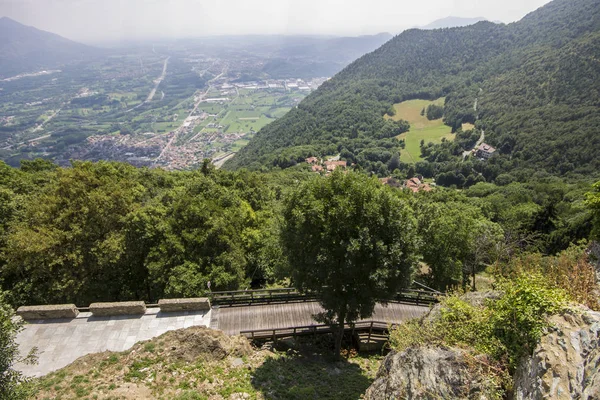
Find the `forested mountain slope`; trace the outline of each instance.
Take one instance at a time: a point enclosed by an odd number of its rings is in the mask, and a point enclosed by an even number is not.
[[[0,64],[0,77],[5,77],[25,72],[34,72],[39,68],[49,68],[58,66],[65,63],[83,59],[99,53],[100,50],[72,41],[55,34],[24,25],[4,16],[0,21]]]
[[[588,173],[600,171],[600,129],[600,1],[596,0],[555,0],[516,23],[505,25],[482,22],[467,27],[429,31],[411,30],[404,32],[373,52],[359,59],[326,83],[287,115],[266,127],[229,163],[228,167],[289,166],[309,155],[341,154],[343,158],[381,174],[388,173],[386,166],[396,153],[402,150],[402,143],[393,138],[400,130],[383,119],[393,104],[410,99],[433,99],[446,96],[444,122],[458,131],[465,122],[476,123],[477,128],[485,130],[486,142],[498,148],[500,155],[485,163],[475,160],[462,163],[460,155],[469,143],[465,140],[444,143],[426,154],[426,158],[432,165],[417,164],[417,171],[433,176],[443,173],[460,173],[464,177],[471,173],[491,182],[502,173],[511,171],[522,176],[543,169],[552,174]],[[478,110],[473,107],[477,98]]]

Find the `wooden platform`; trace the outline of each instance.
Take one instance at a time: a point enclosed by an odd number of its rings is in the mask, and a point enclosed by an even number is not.
[[[218,329],[230,335],[238,334],[242,331],[249,330],[283,328],[318,324],[311,316],[323,311],[322,307],[315,301],[304,302],[258,305],[235,307],[213,307],[210,328]],[[388,306],[377,305],[374,314],[368,319],[393,323],[399,323],[405,320],[421,316],[428,311],[430,307],[399,303],[389,303]]]

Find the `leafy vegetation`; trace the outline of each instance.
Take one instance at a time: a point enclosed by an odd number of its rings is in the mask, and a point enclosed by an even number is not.
[[[16,362],[35,362],[35,350],[24,357],[19,354],[18,344],[16,342],[16,335],[23,329],[23,322],[14,319],[15,314],[11,307],[5,302],[4,295],[0,292],[0,399],[6,399],[17,400],[29,398],[29,392],[26,384],[28,380],[22,373],[15,369]]]
[[[592,210],[593,214],[594,230],[593,235],[598,239],[600,239],[600,182],[598,182],[593,185],[593,191],[587,194],[587,200],[586,202],[588,207]]]
[[[553,177],[526,184],[513,182],[502,187],[482,182],[462,192],[442,188],[413,196],[396,189],[383,188],[380,183],[359,173],[323,178],[302,170],[293,169],[266,174],[243,171],[231,172],[215,170],[208,161],[196,172],[174,172],[135,168],[127,164],[74,162],[71,168],[59,168],[46,160],[24,161],[19,170],[0,163],[0,284],[7,292],[7,301],[14,306],[71,302],[83,306],[95,301],[139,300],[152,301],[167,297],[203,295],[210,280],[213,290],[230,290],[272,284],[291,276],[281,239],[290,244],[292,261],[309,263],[308,256],[328,255],[316,263],[333,279],[340,274],[331,266],[340,260],[351,265],[368,255],[376,271],[385,259],[397,266],[402,265],[402,286],[410,283],[414,271],[404,270],[417,254],[426,264],[418,271],[419,280],[440,289],[455,286],[466,287],[475,283],[474,276],[495,262],[507,263],[517,255],[530,252],[551,255],[566,249],[573,243],[590,238],[594,209],[593,194],[586,199],[591,187],[583,183],[566,183]],[[294,240],[313,246],[311,254],[293,248]],[[382,241],[369,244],[355,240],[368,237]],[[409,240],[396,250],[398,237]],[[370,227],[368,232],[357,230],[356,226]],[[368,210],[356,215],[358,209]]]
[[[522,274],[512,280],[501,280],[497,283],[498,297],[486,299],[481,305],[458,294],[454,294],[442,300],[437,312],[422,320],[412,320],[399,326],[392,331],[390,337],[391,347],[400,352],[410,347],[427,345],[459,347],[471,351],[476,355],[485,355],[487,359],[473,358],[480,363],[488,363],[488,373],[494,376],[497,388],[510,389],[510,379],[521,357],[531,353],[541,337],[544,328],[548,327],[547,316],[564,310],[567,306],[568,296],[563,290],[552,285],[540,274]]]
[[[272,223],[275,193],[260,175],[242,172],[233,174],[217,173],[207,166],[203,171],[188,173],[168,173],[157,170],[137,169],[126,164],[101,162],[97,164],[77,162],[69,169],[57,169],[42,162],[20,171],[4,166],[3,175],[7,188],[2,191],[2,227],[7,231],[2,237],[2,285],[10,290],[10,300],[15,305],[72,302],[83,305],[100,300],[143,299],[149,301],[168,296],[194,296],[206,292],[206,283],[211,280],[213,290],[236,289],[250,283],[250,278],[260,281],[274,276],[265,276],[278,264],[277,253],[267,242],[274,242]]]

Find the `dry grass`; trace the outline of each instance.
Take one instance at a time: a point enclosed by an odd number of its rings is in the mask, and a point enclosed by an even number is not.
[[[149,341],[138,343],[129,351],[119,353],[107,352],[84,356],[68,366],[34,382],[35,399],[156,399],[199,400],[250,399],[359,399],[374,379],[383,356],[362,356],[355,353],[346,353],[349,359],[342,361],[333,360],[329,348],[331,344],[326,337],[319,337],[323,343],[281,342],[281,347],[261,349],[251,347],[245,338],[227,336],[221,332],[201,327],[195,327],[167,333]]]
[[[595,310],[600,310],[598,292],[599,288],[596,282],[596,274],[594,266],[590,263],[589,256],[585,251],[585,247],[573,245],[570,248],[555,256],[543,256],[539,254],[528,254],[514,258],[509,264],[498,266],[497,272],[504,276],[512,276],[525,273],[540,273],[554,285],[566,291],[570,298],[574,301]]]

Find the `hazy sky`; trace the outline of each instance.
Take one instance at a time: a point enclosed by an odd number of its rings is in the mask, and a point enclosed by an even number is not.
[[[348,35],[369,34],[383,32],[398,33],[406,28],[427,24],[437,19],[449,16],[479,17],[506,22],[513,22],[548,2],[547,0],[328,0],[0,0],[0,16],[7,16],[25,24],[56,33],[74,40],[90,43],[129,39],[196,36],[222,34],[325,34]]]

